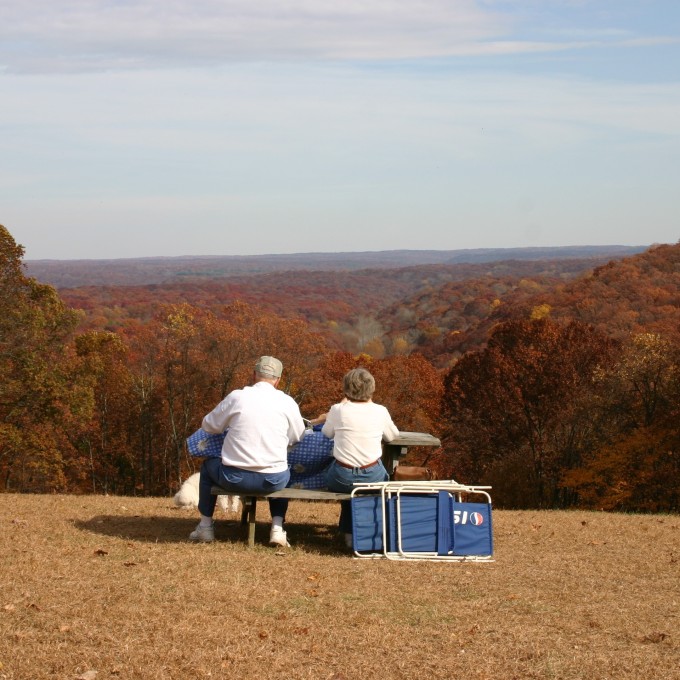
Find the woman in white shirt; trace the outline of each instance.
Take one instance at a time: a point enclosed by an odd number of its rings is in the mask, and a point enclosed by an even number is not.
[[[334,460],[327,470],[327,486],[329,490],[344,493],[350,493],[355,483],[388,481],[389,476],[382,463],[382,441],[390,442],[400,434],[386,408],[371,401],[375,388],[375,379],[365,368],[357,368],[348,372],[343,378],[344,399],[340,403],[333,405],[326,416],[322,431],[327,437],[334,439]],[[342,501],[339,525],[348,546],[352,546],[352,529],[351,506],[349,501]]]

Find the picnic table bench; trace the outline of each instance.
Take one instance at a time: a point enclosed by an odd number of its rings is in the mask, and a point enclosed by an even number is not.
[[[248,546],[253,547],[255,543],[256,509],[258,499],[281,498],[310,501],[323,502],[349,500],[352,495],[322,490],[313,490],[288,487],[278,491],[267,494],[255,494],[241,495],[242,503],[241,525],[248,525]],[[442,445],[439,439],[430,434],[415,432],[400,432],[399,436],[390,442],[383,444],[382,462],[387,472],[391,475],[398,464],[400,459],[407,454],[409,447],[423,446],[436,447]],[[216,485],[213,485],[211,491],[213,495],[222,495],[231,493]]]

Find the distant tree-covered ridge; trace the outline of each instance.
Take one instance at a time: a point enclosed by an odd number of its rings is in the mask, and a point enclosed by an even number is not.
[[[354,271],[362,269],[391,269],[434,264],[478,264],[509,260],[520,261],[563,259],[598,259],[602,261],[628,256],[644,251],[647,246],[604,245],[600,246],[583,246],[448,250],[404,250],[339,253],[308,253],[243,256],[196,256],[82,260],[30,260],[26,262],[28,274],[36,278],[59,288],[95,285],[138,285],[175,283],[190,279],[211,279],[242,275],[295,271]]]
[[[349,351],[362,351],[368,346],[372,353],[381,356],[415,350],[424,352],[442,367],[452,356],[435,357],[450,351],[437,345],[451,331],[464,330],[492,312],[499,299],[531,295],[589,271],[604,262],[598,259],[574,260],[555,260],[496,262],[480,265],[428,265],[391,269],[370,269],[354,271],[292,271],[246,276],[199,280],[143,286],[95,286],[61,289],[62,298],[71,306],[85,311],[87,327],[115,331],[130,318],[145,322],[152,318],[159,304],[186,302],[208,309],[215,309],[224,304],[239,300],[286,317],[300,317],[310,322],[316,330],[326,333],[339,348]],[[451,317],[461,317],[457,323]]]

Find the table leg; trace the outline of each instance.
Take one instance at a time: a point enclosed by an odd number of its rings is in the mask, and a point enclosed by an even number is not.
[[[256,497],[249,497],[248,514],[248,521],[249,525],[248,530],[248,543],[249,547],[254,547],[255,543],[256,514],[256,505],[257,501]]]
[[[391,479],[395,469],[397,466],[400,459],[406,455],[409,447],[389,444],[383,444],[383,454],[382,456],[383,464]]]

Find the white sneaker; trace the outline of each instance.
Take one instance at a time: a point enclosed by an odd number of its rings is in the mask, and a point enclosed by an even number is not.
[[[191,532],[189,536],[189,540],[193,541],[202,542],[214,542],[214,523],[211,525],[206,527],[202,527],[199,522],[195,530]]]
[[[281,527],[277,527],[273,526],[271,529],[269,543],[272,545],[277,545],[283,547],[290,547],[290,544],[287,540],[287,534]]]

